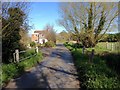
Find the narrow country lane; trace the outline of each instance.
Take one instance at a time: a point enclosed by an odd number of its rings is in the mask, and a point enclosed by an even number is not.
[[[54,88],[80,88],[78,77],[76,70],[73,63],[71,54],[69,50],[62,44],[56,44],[58,45],[54,48],[46,48],[42,49],[43,54],[44,52],[45,57],[42,62],[37,65],[37,66],[33,68],[29,71],[20,77],[9,82],[6,88],[45,88],[49,90],[49,89]]]

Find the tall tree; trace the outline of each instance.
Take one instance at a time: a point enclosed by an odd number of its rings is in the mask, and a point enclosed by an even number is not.
[[[28,27],[29,29],[28,22],[28,16],[27,16],[30,10],[29,11],[30,3],[26,2],[2,2],[2,12],[1,16],[2,20],[2,27],[1,31],[3,32],[7,27],[9,27],[11,22],[5,22],[3,21],[8,20],[9,16],[10,13],[8,12],[10,12],[10,8],[18,8],[22,10],[20,11],[23,11],[25,15],[24,15],[22,27],[23,25],[25,29],[26,27],[26,31]],[[16,13],[15,10],[11,12],[14,16],[14,13]],[[10,18],[14,20],[16,19],[14,18]],[[17,27],[15,25],[12,27]],[[15,21],[14,24],[16,23]]]
[[[2,5],[7,7],[2,7],[3,11],[2,16],[2,45],[3,43],[2,48],[3,48],[2,51],[3,56],[2,59],[3,57],[3,62],[8,63],[11,58],[13,57],[13,53],[15,50],[16,49],[21,49],[21,45],[20,43],[21,37],[20,33],[21,29],[24,30],[25,33],[27,31],[26,26],[27,15],[25,11],[23,9],[24,6],[22,5],[26,5],[25,4],[18,2],[20,3],[5,3]]]
[[[82,42],[84,46],[89,47],[94,47],[104,35],[115,23],[114,23],[118,15],[118,3],[104,2],[92,2],[90,3],[62,3],[60,7],[61,20],[60,18],[59,23],[59,24],[63,26],[66,30],[72,33],[77,37],[78,42],[80,41]]]

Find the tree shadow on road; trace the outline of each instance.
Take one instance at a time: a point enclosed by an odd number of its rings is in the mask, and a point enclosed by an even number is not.
[[[62,44],[56,44],[56,46],[65,46]]]
[[[78,76],[78,74],[75,74],[67,71],[54,68],[50,67],[40,64],[41,65],[44,67],[45,67],[52,70],[64,73],[69,75]]]
[[[38,67],[38,70],[34,71],[35,70],[24,72],[26,73],[21,76],[21,77],[14,79],[11,83],[10,81],[11,85],[10,83],[9,87],[6,87],[1,90],[7,90],[13,88],[19,89],[23,90],[28,88],[32,90],[34,89],[32,88],[36,88],[46,90],[51,90],[48,82],[46,78],[46,77],[41,70],[40,71]],[[15,84],[15,88],[14,86]]]
[[[70,52],[67,51],[63,49],[57,49],[53,51],[52,51],[50,55],[50,57],[60,58],[62,60],[66,63],[69,63],[73,64],[72,58],[73,59]]]

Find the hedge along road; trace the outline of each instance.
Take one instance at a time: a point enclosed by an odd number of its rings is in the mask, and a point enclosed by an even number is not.
[[[5,88],[45,88],[49,90],[49,89],[54,88],[80,88],[80,81],[79,83],[77,72],[74,65],[70,51],[62,44],[56,44],[58,45],[54,48],[43,48],[42,51],[44,53],[45,57],[41,63],[40,63],[35,67],[30,70],[26,73],[24,74],[20,77],[16,79],[11,80]]]

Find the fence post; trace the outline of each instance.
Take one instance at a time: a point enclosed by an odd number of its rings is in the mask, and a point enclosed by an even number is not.
[[[93,48],[89,58],[89,61],[92,62],[94,57],[94,50]]]
[[[38,47],[36,47],[36,53],[38,53]]]
[[[13,60],[14,63],[16,58],[15,57],[15,53],[13,53],[13,58],[14,62]]]
[[[16,61],[19,62],[19,50],[17,48],[15,51],[16,59]]]
[[[106,49],[108,49],[108,42],[106,42]]]
[[[83,46],[82,50],[82,54],[84,54],[85,48],[85,46]]]
[[[116,45],[117,47],[117,43],[116,42],[114,46],[115,48],[114,47],[115,51],[117,50]]]
[[[114,50],[113,43],[112,44],[112,52]]]

